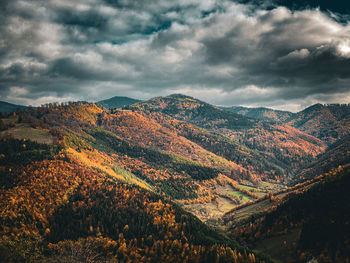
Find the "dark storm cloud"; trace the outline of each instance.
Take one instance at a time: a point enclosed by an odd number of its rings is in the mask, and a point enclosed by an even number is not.
[[[81,99],[93,100],[115,95],[124,95],[143,98],[180,92],[219,104],[264,105],[294,109],[315,102],[345,101],[350,99],[348,88],[350,81],[350,26],[345,22],[347,15],[337,11],[335,1],[332,8],[321,3],[321,9],[311,9],[315,7],[311,2],[306,10],[302,5],[293,6],[288,1],[283,4],[273,1],[262,1],[240,4],[234,1],[196,0],[176,1],[164,0],[138,1],[116,0],[47,1],[35,0],[0,3],[0,12],[3,22],[0,26],[0,99],[18,103],[39,104],[47,101]]]
[[[239,65],[240,77],[235,79],[237,84],[243,86],[249,80],[249,84],[264,87],[277,87],[281,90],[275,94],[286,99],[295,98],[322,93],[339,93],[347,91],[350,78],[349,40],[348,39],[349,29],[336,23],[317,11],[307,11],[294,13],[282,8],[254,15],[255,22],[251,22],[250,27],[246,20],[239,26],[240,30],[234,29],[227,32],[221,36],[208,38],[203,40],[206,50],[206,63],[216,65]]]
[[[259,6],[261,8],[265,8],[270,9],[275,7],[282,6],[289,8],[290,10],[294,10],[298,11],[306,9],[319,8],[323,11],[328,11],[345,15],[349,15],[350,9],[350,3],[342,0],[331,0],[333,1],[325,0],[236,0],[236,2],[247,4],[251,4]]]

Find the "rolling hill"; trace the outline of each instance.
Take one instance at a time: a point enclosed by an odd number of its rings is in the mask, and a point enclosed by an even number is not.
[[[243,202],[258,198],[255,194],[245,190],[238,183],[242,180],[258,185],[261,179],[278,172],[278,167],[254,152],[225,137],[214,134],[206,130],[159,113],[151,116],[141,112],[134,112],[126,110],[115,110],[111,112],[91,103],[76,102],[61,106],[49,105],[22,112],[16,117],[11,116],[14,125],[1,132],[1,136],[11,138],[32,140],[38,142],[56,143],[61,142],[66,146],[66,153],[75,158],[84,166],[101,171],[122,181],[140,186],[172,198],[189,210],[199,205],[204,209],[195,209],[194,213],[204,221],[223,213]],[[233,149],[227,150],[219,150],[224,145]],[[271,188],[280,187],[271,183]],[[237,195],[245,197],[242,201]]]
[[[137,103],[126,108],[141,111],[160,112],[169,115],[176,119],[189,122],[205,128],[229,128],[235,129],[248,128],[258,122],[253,119],[247,118],[241,115],[229,112],[194,98],[180,94],[174,94],[164,97],[158,97],[142,102]]]
[[[301,172],[296,175],[295,180],[297,182],[309,180],[316,176],[314,175],[327,173],[338,168],[340,166],[346,165],[350,163],[350,135],[333,144],[328,147],[326,152],[318,156],[318,158],[308,166],[304,168]]]

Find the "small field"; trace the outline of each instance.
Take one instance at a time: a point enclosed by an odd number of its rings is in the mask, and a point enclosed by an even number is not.
[[[273,193],[274,192],[280,191],[281,190],[287,187],[276,183],[274,183],[262,181],[260,182],[259,183],[258,188],[263,191],[269,191]]]
[[[53,142],[53,136],[47,131],[41,129],[37,129],[30,126],[29,124],[25,123],[19,123],[21,124],[17,124],[13,127],[7,130],[0,132],[0,137],[6,136],[7,135],[11,135],[13,138],[18,139],[24,139],[34,141],[39,143],[48,144],[52,144]]]
[[[227,193],[236,197],[240,200],[241,203],[244,203],[251,200],[252,198],[245,194],[241,192],[234,190],[235,191],[231,191],[227,192]]]
[[[183,208],[188,211],[196,215],[202,222],[215,221],[223,216],[224,214],[232,209],[237,206],[237,205],[233,203],[230,199],[223,197],[218,197],[218,199],[209,203],[202,204],[200,203],[197,204],[183,205]],[[181,205],[181,201],[177,201],[180,203]]]
[[[250,186],[240,184],[238,185],[241,189],[248,190],[250,192],[255,194],[259,196],[260,197],[265,196],[267,192],[267,191],[256,187]]]

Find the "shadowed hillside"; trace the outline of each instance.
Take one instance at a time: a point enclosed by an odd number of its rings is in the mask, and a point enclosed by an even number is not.
[[[348,190],[350,186],[350,170],[348,166],[347,167],[338,169],[321,177],[319,181],[290,193],[283,200],[271,199],[274,204],[271,208],[267,208],[267,212],[261,216],[251,216],[240,226],[232,229],[232,235],[242,242],[259,251],[266,253],[270,255],[279,262],[310,262],[310,260],[315,259],[319,262],[349,262],[350,238],[349,216],[350,214],[349,197]]]
[[[350,163],[350,137],[348,136],[340,140],[333,144],[328,147],[326,152],[322,154],[312,163],[307,167],[300,172],[296,177],[296,182],[301,181],[312,179],[315,175],[320,174],[326,173],[341,166],[346,165]]]

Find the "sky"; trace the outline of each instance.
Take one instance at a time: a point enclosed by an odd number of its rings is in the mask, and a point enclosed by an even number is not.
[[[350,103],[350,5],[338,0],[329,1],[275,0],[230,1],[225,0],[76,0],[0,0],[0,100],[19,104],[35,106],[50,102],[83,100],[96,101],[116,96],[126,96],[142,99],[178,93],[186,94],[217,105],[264,106],[284,110],[297,111],[315,103]]]

